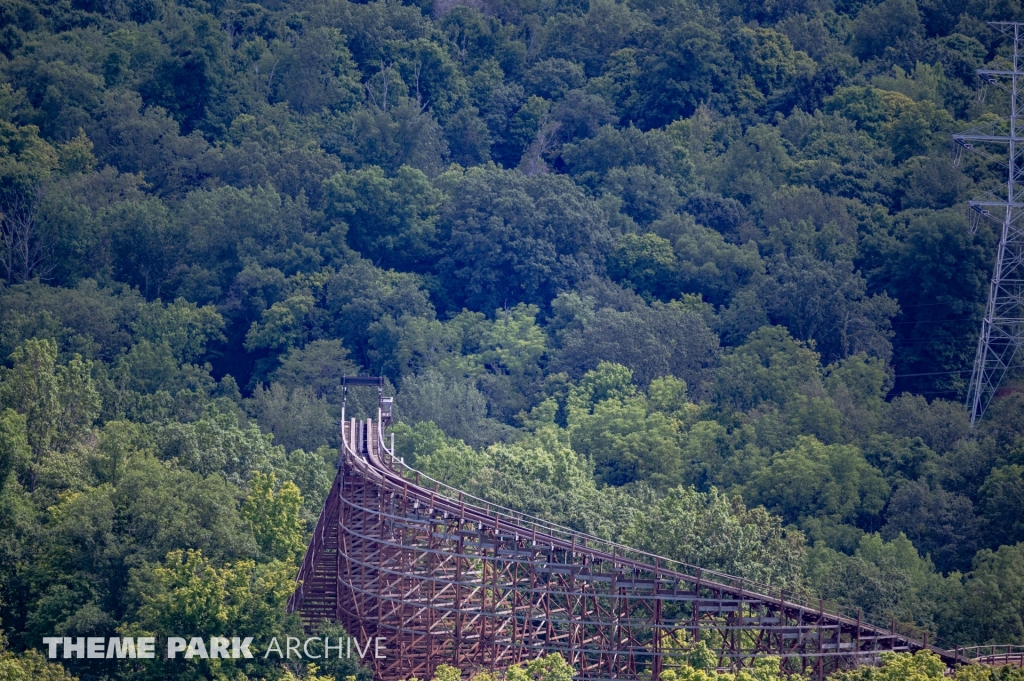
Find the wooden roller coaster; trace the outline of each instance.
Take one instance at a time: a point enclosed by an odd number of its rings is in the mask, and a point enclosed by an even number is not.
[[[786,673],[811,673],[820,679],[832,671],[878,662],[883,651],[932,650],[949,665],[969,661],[966,654],[929,644],[928,633],[891,622],[884,626],[775,588],[635,550],[477,499],[410,469],[394,454],[394,436],[385,432],[391,420],[391,398],[381,396],[377,420],[342,419],[338,470],[297,577],[297,588],[287,605],[312,629],[323,620],[339,623],[360,641],[382,636],[386,658],[373,660],[376,679],[429,678],[438,665],[448,663],[467,671],[501,668],[551,652],[560,652],[583,679],[658,679],[662,671],[681,664],[689,646],[701,640],[717,654],[720,668],[749,667],[756,657],[778,656]],[[379,379],[358,379],[346,385],[380,385]]]

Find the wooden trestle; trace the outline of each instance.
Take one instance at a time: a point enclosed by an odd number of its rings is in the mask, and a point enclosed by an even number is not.
[[[493,505],[448,487],[406,467],[386,443],[380,420],[346,420],[343,412],[339,468],[297,577],[297,588],[287,605],[312,629],[322,620],[338,622],[360,642],[382,636],[385,659],[373,660],[377,679],[429,678],[439,664],[452,664],[466,672],[504,667],[549,652],[560,652],[584,679],[658,679],[660,671],[680,664],[687,644],[702,639],[718,655],[720,667],[736,669],[768,654],[781,657],[785,672],[810,672],[819,678],[838,669],[879,662],[880,652],[930,649],[953,665],[961,656],[928,644],[928,637],[895,625],[870,624],[857,614],[840,614],[823,606],[747,580],[650,555]]]

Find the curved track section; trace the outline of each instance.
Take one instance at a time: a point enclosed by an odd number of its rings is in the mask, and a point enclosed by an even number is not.
[[[949,664],[967,660],[956,652],[929,645],[926,633],[868,623],[857,613],[843,614],[777,589],[644,553],[476,499],[406,467],[386,441],[380,421],[343,418],[339,468],[297,577],[297,588],[287,606],[313,628],[322,620],[341,623],[359,641],[383,636],[386,658],[373,661],[377,679],[429,678],[439,663],[454,664],[464,671],[501,668],[550,652],[560,652],[584,679],[657,679],[662,671],[682,663],[687,645],[700,639],[718,654],[720,667],[736,669],[766,654],[782,657],[784,671],[814,673],[819,679],[834,670],[878,662],[881,651],[933,650]]]

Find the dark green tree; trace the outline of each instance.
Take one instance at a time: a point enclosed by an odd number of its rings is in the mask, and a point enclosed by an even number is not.
[[[492,166],[444,175],[437,182],[447,196],[441,207],[438,225],[440,246],[444,253],[437,263],[436,271],[443,285],[446,307],[467,306],[477,311],[508,307],[520,302],[544,304],[560,291],[570,289],[594,274],[611,245],[606,220],[596,205],[564,177],[549,175],[526,177],[515,171],[505,171]]]

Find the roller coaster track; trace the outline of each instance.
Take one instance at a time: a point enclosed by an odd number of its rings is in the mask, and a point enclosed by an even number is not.
[[[879,662],[881,652],[931,650],[949,665],[971,661],[960,649],[948,650],[929,643],[928,633],[892,622],[881,624],[781,589],[652,555],[498,506],[449,487],[410,468],[394,454],[394,436],[384,438],[390,412],[373,420],[346,419],[343,409],[338,470],[297,577],[297,587],[287,606],[312,630],[323,620],[339,623],[360,642],[381,636],[384,659],[373,659],[375,676],[382,681],[428,677],[444,662],[464,671],[498,669],[556,651],[573,665],[581,680],[657,678],[665,670],[680,665],[693,642],[704,641],[717,655],[720,668],[748,667],[758,656],[779,656],[785,672],[814,674],[819,679],[836,670]]]

